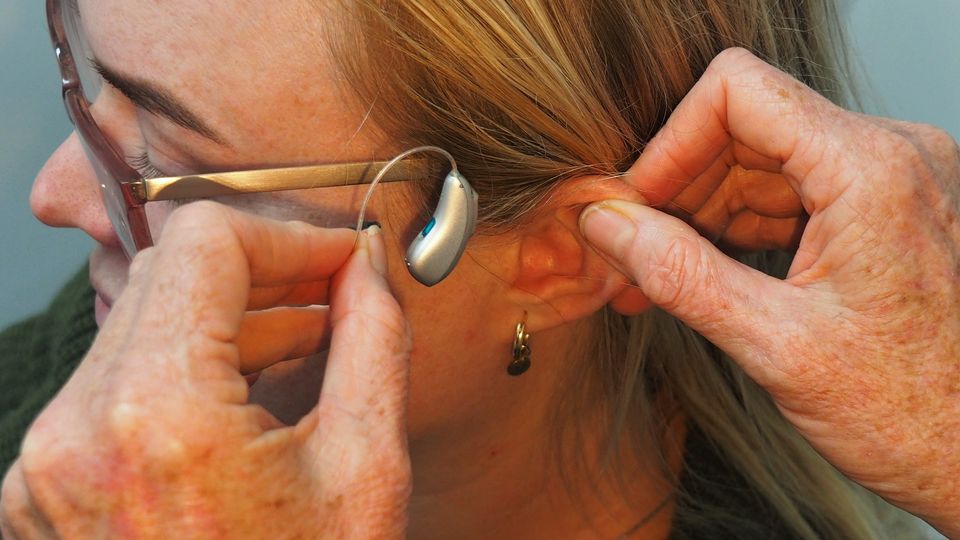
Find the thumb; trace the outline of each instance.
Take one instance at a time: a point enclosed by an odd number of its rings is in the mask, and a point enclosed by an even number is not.
[[[374,225],[362,231],[355,253],[333,279],[330,312],[332,334],[318,410],[327,423],[317,435],[341,449],[351,449],[344,441],[351,440],[360,448],[360,439],[373,439],[382,454],[377,458],[385,461],[387,448],[399,451],[406,448],[406,405],[411,337],[408,323],[386,280],[386,248],[378,226]]]
[[[794,287],[728,257],[683,221],[653,208],[623,201],[610,200],[591,205],[581,214],[580,225],[584,237],[626,275],[634,280],[651,302],[682,321],[729,354],[755,376],[764,375],[750,367],[761,368],[758,361],[768,366],[781,356],[777,353],[793,338],[779,321],[792,319],[792,313],[801,308],[803,299]]]

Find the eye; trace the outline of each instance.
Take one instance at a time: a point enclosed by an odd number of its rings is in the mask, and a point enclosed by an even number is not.
[[[137,170],[140,175],[146,179],[169,176],[167,174],[160,170],[150,161],[148,153],[145,151],[140,154],[135,156],[127,156],[127,159],[130,166]]]

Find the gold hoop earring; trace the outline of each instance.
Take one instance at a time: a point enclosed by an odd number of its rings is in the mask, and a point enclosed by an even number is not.
[[[507,373],[512,376],[519,376],[528,370],[531,364],[531,351],[527,343],[530,335],[526,332],[525,326],[527,313],[524,312],[522,320],[516,326],[512,350],[513,358],[512,362],[507,367]]]

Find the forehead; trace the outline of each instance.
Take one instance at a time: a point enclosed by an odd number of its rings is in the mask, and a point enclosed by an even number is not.
[[[77,0],[89,44],[101,62],[125,75],[157,84],[170,91],[205,120],[214,125],[235,147],[267,151],[264,144],[302,154],[296,147],[322,125],[330,142],[351,137],[338,132],[341,125],[346,132],[355,131],[359,107],[345,96],[325,43],[324,24],[332,14],[327,3],[308,0]],[[317,156],[293,156],[288,159],[313,159]]]

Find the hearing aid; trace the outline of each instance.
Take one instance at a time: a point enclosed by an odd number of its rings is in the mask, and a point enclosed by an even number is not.
[[[373,180],[361,207],[357,227],[358,232],[361,227],[366,208],[374,188],[387,170],[402,159],[416,152],[432,151],[443,154],[451,162],[451,169],[445,177],[437,205],[426,225],[419,231],[406,250],[405,263],[412,277],[423,285],[432,286],[440,282],[453,270],[460,259],[470,238],[475,232],[478,209],[478,195],[469,182],[457,169],[455,160],[449,152],[435,146],[422,146],[405,151],[388,162]]]
[[[410,244],[406,252],[405,260],[408,270],[415,279],[424,285],[431,286],[443,280],[454,268],[462,255],[469,239],[475,231],[478,203],[478,195],[466,179],[454,168],[447,175],[444,181],[437,207],[425,226]]]

